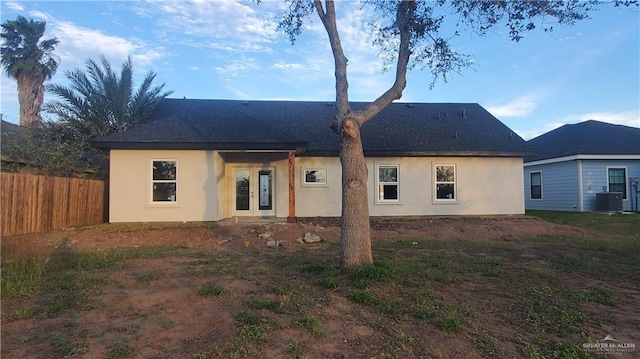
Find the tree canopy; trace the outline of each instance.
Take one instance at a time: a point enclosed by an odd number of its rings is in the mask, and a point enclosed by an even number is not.
[[[156,72],[150,71],[146,74],[138,87],[134,89],[134,74],[133,65],[130,57],[123,63],[119,74],[113,70],[107,59],[103,56],[99,62],[90,59],[86,61],[86,72],[78,68],[66,72],[65,77],[70,81],[70,86],[65,86],[58,84],[51,84],[46,87],[48,91],[60,99],[46,103],[44,108],[46,112],[57,116],[59,121],[76,130],[79,135],[91,138],[124,131],[131,127],[147,121],[151,113],[159,101],[173,92],[164,90],[165,83],[154,87],[153,82],[156,76]]]
[[[29,20],[22,16],[18,16],[16,20],[8,20],[2,24],[2,31],[0,35],[3,41],[0,61],[6,74],[17,81],[20,107],[20,125],[27,125],[41,121],[40,113],[44,96],[44,81],[50,79],[55,74],[60,60],[52,53],[59,41],[55,38],[41,40],[45,32],[46,22]]]

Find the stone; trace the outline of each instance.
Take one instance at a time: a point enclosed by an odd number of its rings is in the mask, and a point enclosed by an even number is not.
[[[261,239],[267,239],[271,238],[273,234],[270,232],[264,232],[266,233],[262,233],[258,234],[258,238]]]
[[[269,239],[266,243],[267,246],[270,247],[276,247],[281,246],[282,241],[270,240]]]
[[[303,237],[302,240],[306,243],[316,243],[321,241],[321,238],[317,235],[314,234],[310,232],[306,232]]]

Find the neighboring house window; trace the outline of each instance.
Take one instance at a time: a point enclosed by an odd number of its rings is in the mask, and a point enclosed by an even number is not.
[[[541,172],[531,172],[530,175],[530,199],[542,199],[542,183]]]
[[[378,202],[399,202],[399,165],[377,165],[377,186],[378,190],[377,199]]]
[[[152,160],[152,202],[177,202],[177,160]]]
[[[435,168],[436,177],[435,186],[435,197],[436,201],[456,201],[456,169],[455,165],[436,165]]]
[[[608,180],[608,192],[619,192],[623,193],[623,199],[627,199],[626,182],[626,168],[607,168],[608,176],[607,174]]]
[[[327,169],[310,168],[312,169],[303,169],[303,186],[327,186]]]

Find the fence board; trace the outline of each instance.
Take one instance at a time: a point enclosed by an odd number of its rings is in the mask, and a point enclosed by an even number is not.
[[[0,235],[4,236],[25,233],[40,232],[60,228],[104,223],[105,185],[104,181],[96,180],[40,176],[30,174],[12,173],[0,173]]]

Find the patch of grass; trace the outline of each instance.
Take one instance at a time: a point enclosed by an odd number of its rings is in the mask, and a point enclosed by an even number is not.
[[[29,308],[17,308],[12,311],[8,312],[2,312],[2,318],[3,318],[9,321],[29,319],[34,317],[35,313],[33,309]]]
[[[87,348],[86,344],[79,344],[73,343],[66,339],[62,334],[58,333],[54,333],[52,341],[54,346],[59,353],[65,358],[73,358],[78,356],[87,352]]]
[[[299,318],[296,322],[296,324],[303,327],[310,333],[316,335],[314,334],[319,334],[322,330],[322,328],[320,324],[318,319],[314,315],[308,314],[307,314]]]
[[[257,325],[246,325],[241,328],[240,333],[240,337],[248,342],[258,341],[262,340],[264,335],[261,326]]]
[[[235,315],[236,322],[237,321],[245,325],[258,325],[260,322],[260,317],[256,314],[244,311],[242,311]]]
[[[550,222],[575,226],[586,229],[603,233],[629,237],[637,237],[640,232],[640,214],[635,213],[627,214],[606,214],[586,212],[547,211],[527,211],[526,214],[537,217]]]
[[[549,343],[544,343],[541,345],[536,345],[519,338],[520,352],[528,359],[551,358],[574,359],[589,359],[593,357],[588,351],[580,345],[572,342],[565,342],[565,341]]]
[[[323,276],[319,281],[319,285],[326,289],[335,290],[339,289],[342,285],[341,276],[341,272],[336,269],[332,269],[325,272]]]
[[[279,295],[286,295],[290,293],[292,288],[289,282],[281,282],[277,284],[273,289],[274,292]]]
[[[240,343],[236,341],[231,341],[226,344],[226,353],[230,359],[235,359],[243,357],[246,357],[246,355],[248,351],[246,347]]]
[[[284,305],[281,301],[268,299],[263,299],[253,298],[247,301],[247,306],[252,309],[256,309],[259,310],[264,309],[269,310],[275,313],[282,313]]]
[[[472,338],[475,348],[480,352],[483,357],[501,357],[502,353],[497,346],[496,341],[493,337],[486,333],[481,331],[477,331],[473,333]]]
[[[155,273],[143,273],[141,274],[135,274],[134,276],[138,282],[145,283],[149,283],[156,280],[160,279],[161,277],[159,274]]]
[[[174,324],[173,320],[167,319],[162,319],[159,324],[161,328],[169,330],[167,329],[169,329],[173,328]]]
[[[225,293],[224,289],[220,286],[214,283],[209,284],[201,285],[198,289],[197,294],[200,296],[221,296]]]
[[[436,322],[437,326],[444,332],[457,332],[463,329],[464,321],[460,316],[455,313],[450,313],[437,319]]]
[[[601,304],[612,307],[616,307],[618,304],[618,297],[615,293],[610,290],[604,288],[594,287],[589,287],[584,290],[577,290],[567,289],[563,292],[567,298],[571,300],[592,302]]]
[[[373,305],[376,301],[376,297],[374,293],[370,290],[353,290],[349,292],[347,297],[351,301],[365,305]]]
[[[294,339],[287,343],[285,347],[285,352],[293,356],[293,358],[302,358],[302,346],[299,342]]]
[[[135,350],[130,346],[125,338],[120,338],[112,345],[111,345],[105,356],[105,359],[120,359],[131,358],[135,356],[136,354]]]
[[[33,256],[29,256],[9,263],[2,263],[1,270],[0,293],[3,298],[8,298],[20,296],[30,295],[39,291],[43,288],[47,271],[47,267],[44,260]]]
[[[394,261],[388,260],[376,260],[370,265],[362,266],[352,271],[350,276],[356,287],[361,288],[366,288],[371,282],[382,281],[391,277],[394,269]]]

